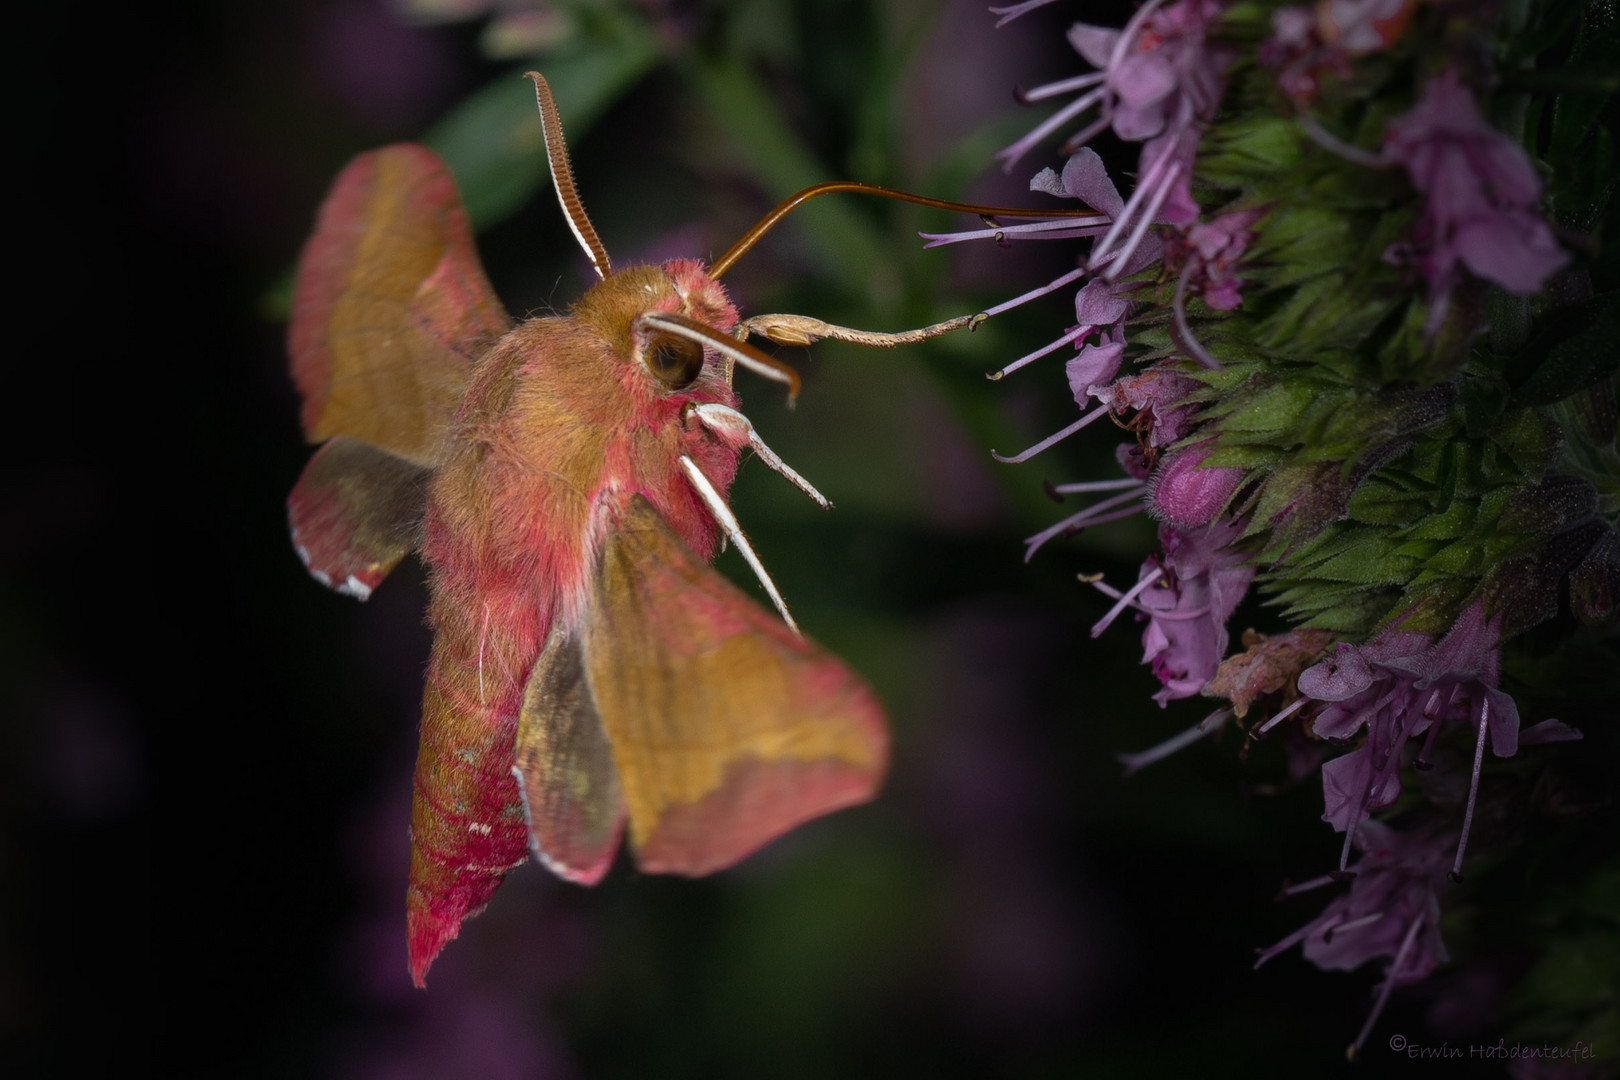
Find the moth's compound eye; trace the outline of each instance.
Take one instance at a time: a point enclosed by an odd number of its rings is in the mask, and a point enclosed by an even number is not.
[[[702,370],[704,359],[702,346],[691,339],[670,334],[659,334],[649,340],[644,351],[644,361],[648,369],[668,390],[675,391],[683,389],[694,381]]]

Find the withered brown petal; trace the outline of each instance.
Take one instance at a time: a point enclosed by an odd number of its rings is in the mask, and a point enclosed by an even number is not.
[[[1304,628],[1271,637],[1246,630],[1243,639],[1246,651],[1223,661],[1205,689],[1206,695],[1228,698],[1238,719],[1244,718],[1253,702],[1262,695],[1286,689],[1292,691],[1298,675],[1312,660],[1332,643],[1333,635],[1326,631]]]
[[[611,744],[629,814],[632,844],[645,871],[700,875],[729,866],[780,834],[814,817],[871,799],[888,765],[888,736],[880,705],[868,687],[840,661],[787,626],[688,550],[645,498],[636,495],[614,511],[584,637],[585,665],[594,699]]]

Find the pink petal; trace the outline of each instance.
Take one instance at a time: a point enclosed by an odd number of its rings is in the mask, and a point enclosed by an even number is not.
[[[1520,731],[1519,742],[1520,746],[1582,740],[1584,736],[1580,731],[1556,719],[1550,719]]]
[[[1063,169],[1062,180],[1063,194],[1078,198],[1092,208],[1116,218],[1124,207],[1124,202],[1098,154],[1089,147],[1083,147],[1068,159]]]
[[[1109,343],[1102,346],[1087,344],[1075,358],[1066,363],[1066,374],[1076,402],[1085,407],[1094,387],[1110,382],[1118,371],[1124,350],[1123,343]]]
[[[1452,240],[1452,247],[1467,267],[1477,275],[1500,284],[1511,292],[1526,295],[1538,292],[1548,276],[1566,264],[1570,257],[1557,243],[1546,223],[1529,212],[1517,211],[1483,215],[1459,227]]]
[[[1079,54],[1096,68],[1103,69],[1107,67],[1120,34],[1118,29],[1094,26],[1077,22],[1069,30],[1066,37]]]
[[[1297,686],[1300,693],[1315,700],[1334,702],[1343,701],[1365,690],[1372,683],[1373,675],[1371,668],[1359,649],[1341,643],[1333,656],[1305,670],[1298,678]]]
[[[1159,53],[1136,53],[1126,58],[1112,73],[1110,83],[1118,94],[1121,106],[1140,108],[1161,102],[1178,85],[1175,70]]]
[[[1514,756],[1518,749],[1520,720],[1516,704],[1512,697],[1499,689],[1487,688],[1486,699],[1489,704],[1489,714],[1487,721],[1493,753],[1500,757]]]
[[[1128,301],[1116,295],[1109,284],[1099,279],[1093,279],[1076,294],[1076,310],[1077,324],[1101,327],[1111,326],[1124,317],[1130,306]]]

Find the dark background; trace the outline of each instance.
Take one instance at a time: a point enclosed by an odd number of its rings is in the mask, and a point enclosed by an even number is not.
[[[784,353],[807,377],[797,413],[757,380],[739,386],[765,437],[839,505],[823,516],[759,465],[744,469],[733,503],[806,628],[866,674],[892,708],[894,773],[877,803],[802,828],[739,867],[698,883],[639,875],[626,858],[592,891],[522,866],[435,965],[425,995],[408,986],[402,929],[408,792],[426,634],[422,569],[410,561],[364,606],[317,587],[289,550],[282,502],[305,459],[275,299],[328,181],[353,152],[420,133],[465,94],[508,72],[479,54],[476,25],[405,29],[375,0],[36,9],[15,30],[24,81],[11,97],[23,190],[11,199],[14,339],[0,602],[0,1021],[9,1075],[194,1074],[255,1077],[802,1076],[1294,1076],[1335,1072],[1370,1003],[1376,972],[1320,973],[1292,954],[1251,973],[1253,952],[1315,916],[1319,900],[1271,901],[1283,879],[1315,876],[1338,852],[1314,782],[1291,789],[1275,747],[1240,762],[1236,737],[1204,743],[1126,782],[1115,759],[1188,727],[1211,703],[1157,708],[1131,625],[1088,638],[1107,602],[1075,581],[1081,571],[1129,582],[1153,542],[1148,522],[1129,519],[1021,560],[1021,539],[1073,509],[1046,501],[1040,482],[1111,478],[1117,433],[1097,429],[1017,469],[990,462],[1073,419],[1056,359],[992,385],[981,374],[1056,337],[1070,321],[1064,292],[957,340],[877,355],[829,345]],[[1001,179],[987,156],[1046,112],[1014,106],[1009,90],[1080,70],[1060,34],[1075,13],[1062,3],[995,33],[980,4],[782,4],[771,48],[747,55],[795,136],[827,173],[943,194],[1015,202],[1050,146]],[[617,259],[717,252],[779,196],[714,127],[677,59],[640,82],[571,143],[585,202]],[[945,215],[852,203],[882,266],[807,254],[808,225],[751,254],[729,281],[745,310],[794,310],[870,328],[896,328],[986,306],[1072,266],[1067,244],[921,252],[916,229],[962,226]],[[517,314],[565,306],[586,277],[548,190],[480,239],[495,286]],[[1429,1042],[1429,1005],[1477,992],[1445,973],[1394,1003],[1368,1049],[1367,1074],[1391,1070],[1390,1033]],[[690,12],[688,55],[718,48],[718,6]],[[1253,606],[1233,626],[1279,627]],[[1118,25],[1120,4],[1085,15]]]

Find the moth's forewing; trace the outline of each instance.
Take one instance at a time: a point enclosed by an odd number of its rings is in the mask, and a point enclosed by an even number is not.
[[[589,886],[599,881],[611,864],[623,829],[625,807],[611,749],[587,683],[579,637],[567,633],[557,622],[528,679],[517,729],[515,762],[533,851],[538,858],[561,877]]]
[[[357,437],[418,463],[430,466],[438,460],[447,428],[461,401],[474,359],[512,325],[479,264],[467,218],[447,168],[433,152],[417,145],[398,144],[356,157],[336,179],[300,259],[289,336],[293,377],[304,399],[302,418],[306,436],[316,442],[341,434]]]
[[[431,470],[355,438],[338,435],[323,445],[308,463],[288,499],[289,522],[295,547],[313,576],[333,589],[364,599],[417,543]]]
[[[617,510],[610,524],[584,636],[585,664],[594,701],[611,744],[628,811],[636,860],[646,871],[701,875],[728,866],[805,820],[872,798],[887,768],[888,736],[880,705],[865,684],[839,660],[801,636],[690,552],[644,498],[635,495]]]

